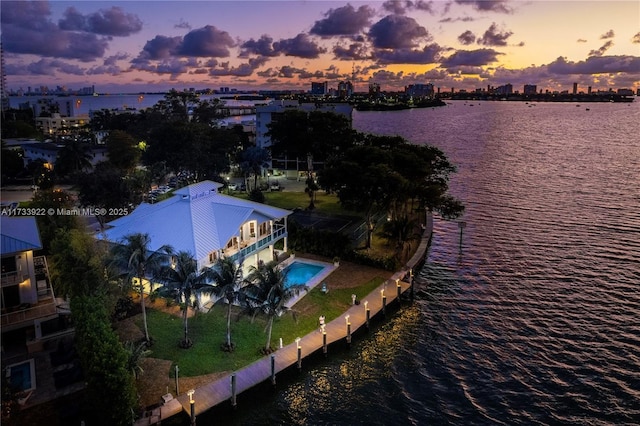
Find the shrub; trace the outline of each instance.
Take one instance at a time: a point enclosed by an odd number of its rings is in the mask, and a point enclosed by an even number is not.
[[[261,190],[257,189],[253,189],[249,194],[249,199],[252,201],[258,202],[260,203],[264,203],[265,199],[265,197]]]

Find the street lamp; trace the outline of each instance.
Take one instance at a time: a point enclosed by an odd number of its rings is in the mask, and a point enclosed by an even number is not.
[[[230,188],[229,183],[230,185],[230,180],[229,176],[226,177],[227,185],[227,190],[229,196],[230,193]]]

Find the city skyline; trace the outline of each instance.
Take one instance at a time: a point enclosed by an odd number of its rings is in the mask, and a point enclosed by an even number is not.
[[[589,85],[595,90],[626,88],[636,91],[640,88],[640,3],[632,1],[609,2],[487,1],[415,1],[371,2],[298,1],[180,2],[170,1],[2,2],[2,41],[7,86],[10,91],[40,86],[95,87],[101,92],[163,91],[175,87],[218,88],[227,85],[241,90],[262,89],[286,89],[309,90],[312,82],[328,81],[331,88],[343,80],[353,81],[356,91],[366,91],[369,82],[376,82],[388,90],[400,90],[409,84],[432,83],[436,87],[472,90],[483,87],[510,84],[516,89],[532,83],[540,90],[560,91],[571,90],[575,82],[584,91]]]

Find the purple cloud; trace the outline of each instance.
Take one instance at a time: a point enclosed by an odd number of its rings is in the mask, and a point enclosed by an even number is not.
[[[433,1],[426,1],[420,0],[416,1],[406,0],[388,0],[383,3],[382,8],[386,11],[393,14],[399,15],[403,15],[411,10],[417,10],[426,11],[430,13],[434,13],[433,6]]]
[[[614,30],[612,29],[610,30],[604,34],[603,33],[600,37],[600,39],[606,39],[613,38],[615,35]]]
[[[388,15],[373,25],[369,31],[369,35],[373,41],[374,47],[385,49],[410,48],[417,46],[417,39],[429,40],[430,36],[427,30],[416,22],[413,18],[399,15]]]
[[[596,50],[591,50],[588,55],[589,56],[603,56],[606,51],[611,48],[614,44],[612,40],[608,40],[605,44],[598,49]]]
[[[351,43],[348,48],[339,45],[334,46],[333,51],[335,58],[342,60],[361,60],[370,59],[370,55],[368,54],[365,46],[361,43]]]
[[[249,59],[247,63],[243,63],[236,67],[230,67],[228,62],[221,64],[221,68],[215,69],[210,70],[209,75],[214,76],[227,76],[246,77],[252,75],[255,69],[265,64],[268,60],[265,56],[260,58],[253,58]]]
[[[492,25],[487,29],[482,37],[478,39],[478,44],[489,46],[507,46],[507,39],[514,33],[510,31],[500,32],[498,29],[496,24],[492,22]]]
[[[127,36],[139,32],[142,28],[142,21],[134,14],[127,14],[119,7],[113,7],[110,9],[102,9],[95,13],[84,16],[73,7],[69,7],[64,13],[64,19],[59,21],[59,26],[61,30],[76,31],[81,31],[109,36]]]
[[[458,51],[442,61],[442,66],[447,68],[466,65],[467,66],[484,66],[497,60],[498,55],[503,55],[503,54],[492,49],[480,49],[472,51],[460,50]]]
[[[194,30],[186,34],[177,53],[183,56],[202,57],[227,57],[230,55],[229,48],[235,46],[236,44],[228,32],[217,29],[215,26],[207,25],[205,27]]]
[[[375,51],[375,58],[379,63],[390,64],[426,64],[435,63],[440,60],[440,55],[443,49],[437,44],[433,43],[424,47],[422,50],[414,49],[379,50]]]
[[[317,58],[321,53],[325,53],[326,49],[319,46],[305,34],[301,33],[295,37],[290,39],[283,39],[273,44],[274,49],[279,52],[283,53],[288,56],[293,56],[311,59]]]
[[[246,57],[250,54],[258,54],[256,55],[271,57],[279,55],[279,52],[275,51],[273,47],[273,40],[270,36],[266,35],[262,35],[258,40],[251,39],[241,44],[240,48],[242,49],[240,57]]]
[[[563,57],[558,58],[547,66],[549,72],[557,74],[594,74],[617,73],[621,73],[625,72],[637,74],[640,67],[640,57],[625,55],[620,55],[616,56],[592,56],[583,61],[573,62],[569,62]]]
[[[325,14],[325,18],[315,22],[309,33],[312,34],[325,37],[333,36],[350,35],[356,34],[370,24],[370,19],[375,13],[373,9],[366,5],[360,6],[357,10],[349,4],[335,9],[331,9]]]
[[[177,50],[182,42],[181,37],[169,37],[158,35],[151,40],[147,41],[142,51],[139,55],[133,62],[153,60],[166,59],[176,54]]]
[[[487,11],[511,14],[514,10],[508,6],[507,7],[508,0],[455,0],[455,3],[463,5],[471,5],[475,10],[483,12]]]
[[[635,34],[632,39],[632,43],[636,44],[640,43],[640,32],[639,32]]]
[[[476,37],[472,31],[468,30],[458,36],[458,40],[461,44],[465,45],[469,45],[475,42],[476,38]]]
[[[585,39],[579,38],[577,41],[577,43],[585,43],[588,41]]]
[[[87,62],[103,56],[107,47],[107,39],[99,38],[94,34],[82,32],[63,31],[47,17],[51,14],[47,5],[37,2],[11,2],[3,2],[1,16],[3,49],[8,53],[29,54],[70,59],[77,59]]]

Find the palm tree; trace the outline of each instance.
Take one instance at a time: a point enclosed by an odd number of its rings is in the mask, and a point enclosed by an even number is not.
[[[162,295],[168,295],[174,297],[183,307],[182,311],[184,330],[184,337],[180,344],[181,348],[188,348],[192,346],[192,342],[188,337],[188,310],[192,297],[199,293],[213,292],[212,272],[210,268],[204,268],[198,272],[197,267],[197,262],[191,254],[181,250],[175,257],[175,262],[170,266],[167,265],[162,268],[159,277],[159,282],[164,285],[159,289],[158,293]]]
[[[144,358],[151,354],[151,351],[147,349],[146,343],[144,342],[137,344],[133,342],[126,342],[125,347],[128,356],[127,365],[129,369],[132,373],[136,381],[144,371],[141,366],[141,363]]]
[[[234,350],[234,345],[231,341],[231,333],[230,329],[231,319],[231,308],[232,304],[237,304],[243,301],[244,297],[242,275],[242,270],[231,258],[223,257],[218,260],[216,264],[212,269],[212,277],[215,284],[213,288],[213,294],[220,298],[216,303],[227,303],[227,324],[226,341],[222,349],[230,352]]]
[[[250,283],[245,290],[247,303],[256,312],[265,315],[268,319],[266,328],[267,340],[264,349],[265,354],[271,353],[271,339],[273,322],[275,317],[290,312],[295,315],[295,312],[286,306],[287,302],[302,291],[306,291],[309,289],[303,284],[293,284],[285,287],[286,274],[281,269],[277,267],[277,262],[273,261],[256,268],[252,266],[246,281]]]
[[[147,345],[150,341],[148,330],[145,304],[143,279],[148,278],[153,279],[162,264],[168,261],[167,256],[173,254],[173,248],[168,245],[164,245],[154,252],[149,248],[150,244],[150,236],[146,234],[137,233],[126,236],[121,243],[115,246],[111,250],[111,267],[116,268],[120,276],[126,280],[127,284],[136,279],[140,297],[143,319],[145,338]]]
[[[75,140],[66,143],[60,151],[59,156],[55,164],[57,173],[61,176],[65,176],[72,173],[74,175],[84,170],[90,169],[93,167],[91,162],[92,156],[89,150],[89,146],[81,141]]]
[[[269,151],[263,148],[257,147],[249,147],[241,155],[240,167],[246,176],[249,172],[254,172],[254,189],[257,189],[258,176],[262,174],[262,169],[269,166],[271,158]]]

